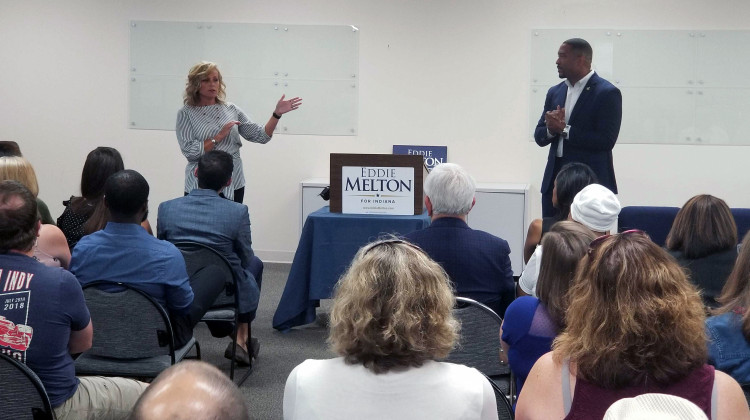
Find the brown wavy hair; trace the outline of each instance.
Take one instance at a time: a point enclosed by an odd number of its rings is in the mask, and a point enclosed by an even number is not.
[[[742,328],[743,334],[748,341],[750,341],[750,311],[746,310],[750,307],[750,230],[744,237],[741,249],[736,261],[734,267],[725,284],[720,295],[717,300],[721,306],[713,311],[714,316],[737,310],[742,314]]]
[[[573,281],[577,267],[580,261],[586,253],[589,245],[596,237],[592,231],[579,223],[571,221],[561,221],[554,224],[542,240],[542,255],[536,289],[536,294],[540,302],[544,304],[550,317],[561,330],[565,325],[565,315],[568,305],[567,293]]]
[[[217,104],[223,104],[226,96],[225,91],[226,87],[221,73],[215,63],[202,61],[191,68],[188,74],[184,96],[184,104],[192,106],[198,106],[200,102],[200,97],[199,92],[202,81],[206,79],[211,72],[215,70],[217,72],[219,79],[219,90],[216,100]]]
[[[569,305],[566,317],[567,328],[554,342],[555,359],[559,362],[566,358],[577,365],[577,376],[598,386],[613,389],[640,384],[648,380],[661,384],[668,384],[679,380],[707,362],[706,335],[704,329],[705,314],[699,293],[688,280],[678,264],[667,252],[655,244],[644,233],[625,233],[602,238],[580,263],[574,283],[569,292]]]
[[[452,313],[455,301],[449,278],[441,266],[428,257],[421,249],[405,241],[391,239],[372,243],[360,249],[348,270],[337,283],[330,319],[330,331],[328,340],[333,350],[344,357],[348,364],[361,364],[375,373],[382,373],[399,368],[420,366],[428,360],[445,358],[452,349],[457,338],[458,324]]]
[[[690,198],[679,211],[676,216],[671,229],[666,239],[666,248],[675,251],[681,251],[686,258],[694,259],[699,258],[718,252],[727,250],[736,245],[738,241],[736,224],[730,209],[724,200],[710,195],[703,194]]]

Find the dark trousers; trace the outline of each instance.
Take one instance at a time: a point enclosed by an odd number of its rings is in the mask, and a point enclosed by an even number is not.
[[[558,210],[553,206],[552,201],[552,189],[548,192],[542,193],[542,217],[551,217],[556,214]]]
[[[178,315],[174,314],[170,316],[175,338],[175,348],[181,348],[193,337],[193,329],[202,318],[212,305],[224,288],[223,271],[214,265],[209,265],[195,272],[189,279],[192,290],[193,290],[194,298],[187,314]]]
[[[549,184],[548,190],[542,192],[542,217],[551,217],[556,215],[558,211],[552,204],[552,196],[554,185],[554,181],[562,165],[560,163],[561,157],[555,160],[553,172],[553,182]]]
[[[253,256],[252,260],[250,264],[250,271],[254,276],[260,292],[262,285],[262,278],[264,266],[262,261],[256,256]],[[239,322],[247,323],[251,322],[255,319],[257,311],[253,311],[248,313],[242,313],[238,314],[238,318]]]

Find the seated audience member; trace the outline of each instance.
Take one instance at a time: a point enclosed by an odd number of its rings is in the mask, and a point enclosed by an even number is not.
[[[733,270],[729,276],[721,294],[717,299],[721,306],[713,311],[714,315],[706,321],[706,327],[709,340],[708,346],[709,356],[709,363],[713,365],[718,369],[730,375],[741,384],[750,384],[750,310],[750,251],[750,232],[744,237],[741,249]]]
[[[615,194],[605,187],[598,184],[590,184],[581,190],[574,198],[568,219],[581,224],[593,231],[596,236],[601,236],[609,233],[610,229],[616,222],[621,209],[621,205]],[[527,295],[536,296],[536,286],[543,250],[543,246],[538,246],[526,266],[519,279],[517,290],[519,296]]]
[[[504,240],[482,231],[472,229],[466,224],[467,217],[475,202],[475,183],[472,177],[459,165],[448,163],[438,165],[428,174],[424,183],[425,203],[432,224],[425,229],[412,232],[404,236],[407,240],[423,249],[430,257],[441,265],[455,285],[456,295],[476,300],[488,306],[502,317],[507,307],[514,298],[514,287],[513,273],[509,256],[510,250],[508,243]]]
[[[89,313],[79,283],[72,274],[59,268],[48,267],[32,258],[34,241],[41,226],[37,214],[37,205],[33,194],[23,185],[15,181],[1,181],[0,186],[0,289],[3,302],[13,301],[12,309],[6,304],[2,314],[6,326],[15,324],[6,335],[8,339],[0,341],[0,351],[26,364],[41,379],[58,419],[125,419],[147,384],[130,379],[107,377],[76,377],[72,354],[84,352],[91,347],[93,330]]]
[[[260,296],[260,287],[251,269],[254,257],[252,246],[249,212],[246,205],[219,197],[219,192],[231,184],[231,177],[233,169],[233,158],[229,153],[222,151],[208,151],[199,158],[196,174],[198,181],[198,187],[186,196],[174,199],[160,204],[157,222],[157,238],[172,242],[191,241],[205,244],[215,249],[229,261],[238,279],[239,306],[237,340],[238,346],[235,352],[235,359],[242,364],[249,365],[252,357],[257,357],[260,345],[257,338],[251,338],[250,324],[255,316]],[[232,358],[231,341],[225,352],[225,357]]]
[[[720,293],[734,265],[737,255],[737,228],[731,210],[723,200],[709,195],[699,195],[690,199],[678,212],[666,240],[666,247],[670,254],[675,257],[680,265],[687,270],[689,280],[699,288],[705,305],[710,308],[718,307],[716,298]]]
[[[40,229],[38,237],[34,244],[33,251],[33,257],[44,264],[51,267],[61,267],[65,269],[69,268],[71,258],[71,254],[65,237],[61,230],[54,225],[48,224],[43,224]]]
[[[140,226],[148,212],[149,184],[137,171],[125,170],[109,176],[104,187],[104,202],[111,216],[111,220],[104,229],[83,237],[74,248],[70,269],[82,285],[99,280],[126,283],[150,295],[168,310],[175,335],[175,346],[180,349],[192,338],[193,327],[197,324],[224,287],[221,271],[213,265],[196,272],[189,280],[184,259],[179,250],[171,243],[155,238]]]
[[[20,156],[5,156],[0,158],[0,181],[5,180],[14,180],[20,182],[29,189],[36,198],[41,219],[43,224],[54,224],[54,221],[47,206],[42,200],[38,198],[39,189],[36,175],[32,165],[28,160]]]
[[[71,257],[70,251],[65,244],[65,237],[59,228],[54,225],[46,205],[37,197],[36,199],[38,208],[42,210],[39,215],[43,224],[40,229],[38,237],[33,246],[34,258],[48,266],[68,268]],[[16,156],[0,157],[0,181],[7,180],[14,180],[19,182],[29,189],[36,198],[38,191],[38,184],[34,169],[26,159]],[[47,222],[45,222],[43,214],[46,214]]]
[[[576,194],[582,190],[586,186],[597,182],[596,176],[588,165],[578,162],[572,162],[565,165],[561,168],[554,181],[551,200],[553,205],[557,210],[556,216],[547,217],[533,220],[528,229],[524,249],[524,262],[528,262],[536,247],[540,244],[544,234],[549,231],[552,225],[557,222],[567,220],[570,212],[570,207]]]
[[[20,148],[17,142],[13,141],[0,141],[0,157],[7,156],[22,156]]]
[[[249,420],[248,410],[241,393],[235,384],[223,373],[215,367],[204,362],[196,361],[183,361],[163,371],[151,384],[138,400],[131,416],[131,420],[161,420],[198,419]]]
[[[108,220],[109,215],[103,202],[104,188],[105,182],[113,174],[125,169],[121,155],[116,149],[109,147],[98,147],[89,153],[85,162],[81,177],[80,188],[82,196],[78,197],[71,196],[69,200],[64,201],[65,209],[62,214],[57,220],[57,224],[66,236],[70,251],[74,248],[78,241],[85,235],[103,229]],[[151,229],[147,219],[140,224],[152,235]]]
[[[700,407],[712,419],[749,419],[750,411],[740,386],[729,376],[707,364],[706,336],[704,329],[705,316],[699,293],[687,280],[685,274],[673,258],[640,231],[629,231],[624,233],[601,237],[591,243],[589,251],[580,263],[570,290],[565,330],[554,340],[553,351],[541,357],[531,370],[517,404],[516,419],[600,419],[615,401],[647,393],[664,393],[687,399]]]
[[[539,276],[536,290],[538,298],[527,296],[518,297],[508,308],[501,329],[502,348],[501,361],[510,363],[510,367],[516,378],[517,392],[520,392],[528,374],[537,359],[551,350],[552,341],[565,326],[565,313],[567,309],[567,294],[579,262],[586,253],[590,243],[597,237],[589,229],[580,224],[570,221],[562,221],[555,224],[543,239],[544,253],[541,260]]]
[[[446,272],[420,249],[408,242],[397,240],[385,240],[370,244],[360,249],[348,270],[337,284],[330,317],[329,344],[341,357],[328,360],[306,360],[292,371],[287,380],[283,402],[284,419],[497,419],[495,399],[491,385],[479,372],[466,366],[435,361],[447,357],[455,344],[458,326],[452,312],[455,302]]]

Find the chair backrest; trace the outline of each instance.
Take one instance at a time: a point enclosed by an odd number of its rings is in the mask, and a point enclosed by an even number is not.
[[[53,411],[47,394],[41,381],[32,370],[22,363],[4,354],[0,354],[0,399],[2,418],[22,420],[28,419],[32,420],[53,419]]]
[[[174,339],[173,332],[167,312],[157,301],[147,294],[126,284],[106,281],[97,281],[83,285],[83,293],[90,312],[94,327],[93,344],[87,355],[120,359],[135,359],[165,355],[171,355],[174,363]]]
[[[738,241],[742,241],[742,240],[745,235],[750,229],[750,209],[744,208],[732,208],[731,211],[735,220],[737,226],[738,236]]]
[[[499,359],[500,339],[499,333],[502,320],[497,314],[488,307],[472,299],[457,297],[457,306],[454,310],[454,315],[461,325],[459,342],[456,348],[451,352],[446,360],[448,362],[462,364],[476,369],[488,376],[505,375],[510,373],[509,366],[501,364]]]
[[[216,250],[207,245],[196,242],[186,241],[174,242],[174,244],[183,255],[187,267],[188,275],[191,276],[197,271],[209,265],[214,265],[222,271],[225,283],[225,293],[220,294],[212,306],[212,308],[227,307],[236,305],[236,274],[228,260]]]
[[[746,384],[741,386],[742,389],[748,403],[749,408],[750,406],[750,384]]]
[[[665,244],[667,235],[671,229],[674,220],[680,208],[676,207],[640,206],[625,206],[621,211],[618,217],[618,231],[621,232],[632,229],[638,229],[646,232],[654,243],[661,246]]]
[[[508,398],[505,394],[495,382],[485,375],[486,380],[490,383],[494,391],[497,409],[498,419],[501,420],[514,420],[514,411],[510,403]]]
[[[653,242],[664,247],[669,231],[671,230],[675,218],[680,208],[676,207],[646,206],[627,206],[623,207],[618,217],[618,231],[621,232],[631,229],[638,229],[648,233]],[[738,237],[738,241],[741,241],[743,237],[750,229],[750,209],[742,208],[732,208],[731,211],[737,226]]]

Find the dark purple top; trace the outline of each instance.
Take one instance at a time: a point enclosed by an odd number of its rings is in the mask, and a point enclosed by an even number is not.
[[[571,408],[565,419],[574,419],[578,420],[593,419],[599,420],[603,418],[606,411],[613,403],[623,398],[629,398],[648,393],[660,393],[672,395],[684,398],[692,402],[702,409],[709,419],[711,416],[711,401],[714,379],[714,367],[709,365],[704,365],[689,374],[681,380],[666,386],[661,386],[654,382],[613,390],[601,388],[578,378],[576,382]]]

